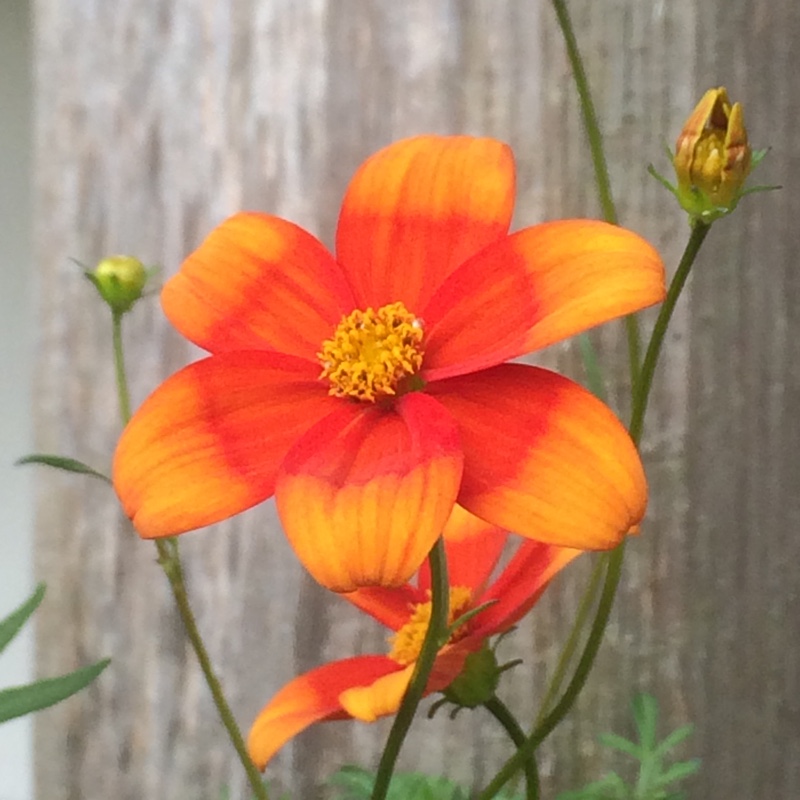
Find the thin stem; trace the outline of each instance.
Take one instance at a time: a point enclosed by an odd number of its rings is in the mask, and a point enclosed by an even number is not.
[[[641,438],[644,420],[655,371],[665,336],[678,299],[681,294],[696,257],[710,229],[710,225],[697,223],[693,226],[691,234],[675,274],[670,284],[666,298],[660,309],[646,352],[639,379],[634,385],[631,422],[629,428],[632,439],[638,444]]]
[[[123,314],[117,311],[112,311],[112,331],[114,362],[119,406],[123,424],[127,424],[131,417],[131,405],[125,365],[121,329],[121,323]]]
[[[589,144],[600,202],[604,219],[609,223],[618,224],[618,215],[612,194],[610,177],[597,115],[590,89],[587,76],[565,0],[551,0],[563,35],[579,98],[581,110]],[[626,317],[625,323],[628,345],[631,380],[632,385],[638,383],[641,346],[641,337],[637,317],[632,313]]]
[[[568,669],[577,650],[581,634],[596,600],[601,581],[606,567],[606,556],[600,556],[596,560],[586,589],[579,605],[573,625],[551,679],[546,690],[535,725],[537,727],[542,723],[554,699],[560,691]]]
[[[221,684],[213,669],[209,655],[204,643],[188,598],[177,540],[173,538],[155,539],[159,563],[168,579],[173,596],[185,629],[215,703],[218,713],[248,778],[253,793],[258,800],[270,800],[260,773],[249,756],[242,734],[223,692]],[[131,405],[125,366],[121,327],[122,313],[114,311],[112,315],[113,350],[119,407],[123,426],[131,419]]]
[[[536,728],[516,754],[510,758],[483,792],[479,794],[477,800],[490,800],[524,764],[526,759],[561,721],[572,708],[590,673],[606,629],[619,583],[624,556],[625,540],[616,549],[607,554],[607,573],[596,615],[575,673],[560,701]],[[674,309],[701,246],[711,226],[699,223],[694,227],[669,289],[652,334],[643,363],[640,381],[634,386],[632,402],[632,417],[630,432],[635,443],[639,445],[653,377],[665,335]]]
[[[167,576],[177,607],[188,637],[199,663],[206,682],[210,690],[219,715],[242,765],[246,772],[252,790],[257,800],[269,800],[267,791],[260,773],[248,754],[246,745],[237,722],[223,692],[222,685],[213,668],[211,660],[201,635],[187,595],[183,571],[178,551],[178,542],[173,538],[155,540],[159,556],[159,563]]]
[[[526,762],[544,740],[568,713],[581,691],[587,680],[603,638],[614,600],[621,573],[624,553],[624,542],[605,557],[609,566],[594,623],[588,637],[581,659],[571,680],[562,698],[545,718],[505,764],[486,788],[478,794],[476,800],[488,800],[496,796],[502,788]]]
[[[527,737],[517,720],[509,709],[496,695],[484,703],[484,707],[490,712],[506,731],[513,744],[518,748],[524,745]],[[526,800],[538,800],[540,792],[538,768],[534,753],[525,762],[524,766],[526,779]]]
[[[390,784],[395,765],[404,741],[424,693],[439,650],[448,629],[449,613],[449,585],[444,544],[441,537],[433,547],[428,557],[431,575],[431,618],[409,685],[402,700],[383,751],[376,775],[372,796],[372,800],[385,800]]]
[[[582,360],[587,383],[589,390],[597,397],[605,402],[607,398],[604,379],[601,366],[597,357],[596,351],[588,334],[584,333],[579,336],[578,340],[579,348]]]
[[[579,96],[580,104],[591,152],[597,186],[604,219],[614,225],[618,222],[616,207],[612,196],[610,178],[597,116],[582,58],[569,14],[564,0],[551,0],[564,38],[568,56]]]

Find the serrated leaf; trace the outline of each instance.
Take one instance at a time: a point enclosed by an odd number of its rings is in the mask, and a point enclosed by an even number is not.
[[[16,466],[32,464],[47,466],[70,472],[88,475],[92,477],[98,478],[110,484],[111,480],[106,475],[79,461],[72,458],[49,454],[32,454],[18,459],[15,463]]]
[[[639,745],[621,736],[610,732],[598,734],[598,741],[605,746],[622,752],[638,760],[642,757],[642,750]]]
[[[44,583],[39,583],[32,595],[19,607],[1,621],[0,622],[0,652],[2,652],[9,643],[17,634],[39,605],[44,597],[46,588]]]
[[[53,705],[71,696],[87,686],[109,665],[111,659],[104,659],[96,664],[76,670],[71,673],[59,677],[41,680],[24,686],[14,687],[0,691],[0,723]]]

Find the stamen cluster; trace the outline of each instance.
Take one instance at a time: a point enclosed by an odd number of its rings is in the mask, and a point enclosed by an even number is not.
[[[412,663],[417,659],[430,623],[432,607],[431,600],[414,605],[408,622],[390,637],[391,650],[388,656],[400,664],[405,665]],[[451,587],[449,597],[449,609],[448,624],[450,625],[470,609],[472,601],[472,591],[467,587]],[[465,636],[469,627],[468,621],[454,632],[448,643],[457,641]]]
[[[376,311],[369,307],[365,310],[356,309],[342,319],[331,338],[325,341],[318,356],[323,366],[320,378],[327,378],[331,383],[329,394],[340,397],[351,397],[360,401],[373,402],[382,397],[396,395],[401,380],[420,371],[423,357],[422,341],[424,334],[422,321],[407,310],[401,301],[381,307]]]

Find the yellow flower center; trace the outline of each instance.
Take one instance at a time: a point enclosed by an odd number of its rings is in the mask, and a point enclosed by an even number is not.
[[[431,600],[412,606],[410,618],[406,624],[390,637],[391,650],[388,656],[398,663],[404,666],[414,662],[418,656],[430,623],[432,604]],[[452,625],[455,620],[469,610],[472,602],[472,591],[466,587],[451,587],[449,595],[449,608],[448,625]],[[457,641],[467,634],[469,626],[468,622],[456,629],[449,642]]]
[[[422,321],[407,310],[401,301],[377,309],[355,310],[342,319],[331,338],[323,342],[322,349],[318,355],[323,367],[320,377],[330,380],[329,394],[340,397],[351,397],[361,401],[374,402],[380,398],[397,394],[399,385],[402,380],[417,373],[422,365],[423,354],[422,341],[424,333]]]

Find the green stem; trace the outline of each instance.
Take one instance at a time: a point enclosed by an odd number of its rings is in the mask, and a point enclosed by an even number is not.
[[[572,708],[591,671],[609,620],[620,578],[625,546],[624,540],[616,549],[605,555],[607,566],[606,578],[595,618],[575,673],[562,698],[548,715],[538,724],[533,732],[516,754],[510,758],[483,792],[477,796],[477,800],[490,800],[524,764],[526,759],[561,721]],[[639,445],[653,377],[665,335],[674,309],[701,246],[711,226],[698,222],[694,227],[669,289],[652,334],[643,363],[641,377],[633,391],[630,433],[635,443]]]
[[[604,219],[609,223],[618,224],[618,215],[612,194],[610,177],[597,115],[590,89],[587,76],[565,0],[551,0],[561,29],[579,97],[580,105],[589,144],[600,202]],[[641,346],[641,337],[637,317],[633,314],[626,316],[625,324],[628,342],[631,382],[633,386],[638,382]]]
[[[508,708],[496,695],[485,702],[484,706],[504,728],[514,745],[518,748],[524,745],[527,737],[515,717]],[[538,800],[540,792],[538,769],[534,753],[526,760],[524,765],[527,789],[526,794],[526,800]]]
[[[675,308],[697,255],[710,229],[710,225],[697,223],[693,226],[691,234],[675,274],[670,284],[666,298],[660,309],[646,352],[639,379],[634,385],[634,394],[632,406],[632,414],[629,428],[632,439],[638,444],[641,438],[644,420],[655,371],[665,336]]]
[[[568,669],[574,657],[582,633],[596,600],[601,580],[605,570],[607,560],[605,556],[600,556],[596,560],[586,589],[581,600],[571,631],[563,648],[560,657],[541,703],[539,714],[535,723],[536,728],[540,725],[548,711],[554,699],[560,691]]]
[[[568,713],[581,691],[587,680],[603,638],[612,607],[621,572],[624,550],[624,542],[607,556],[608,570],[594,623],[588,637],[581,659],[571,680],[562,698],[501,769],[487,787],[477,795],[476,800],[488,800],[496,796],[502,788],[527,761],[535,752],[537,748]]]
[[[221,720],[246,773],[253,793],[258,800],[270,800],[261,775],[249,755],[241,732],[225,696],[220,682],[214,671],[188,598],[177,540],[173,538],[155,539],[159,563],[168,579],[174,599],[188,637],[197,658]],[[123,424],[127,424],[131,417],[131,405],[125,365],[121,326],[123,313],[112,311],[113,352],[119,405]]]
[[[449,613],[449,588],[444,541],[440,538],[429,553],[429,561],[431,576],[431,619],[408,687],[403,698],[391,729],[377,771],[371,800],[385,800],[391,781],[395,765],[404,741],[424,693],[438,653],[448,629]]]
[[[201,635],[187,594],[182,566],[179,555],[177,541],[172,538],[154,540],[159,557],[158,561],[168,578],[176,604],[187,634],[215,703],[218,713],[248,778],[253,793],[258,800],[269,800],[267,790],[260,773],[248,754],[246,745],[237,722],[223,692],[222,685],[213,668],[211,660]]]
[[[131,405],[124,358],[124,352],[122,340],[121,324],[123,313],[116,311],[112,311],[112,331],[114,360],[118,399],[123,426],[131,419]]]

